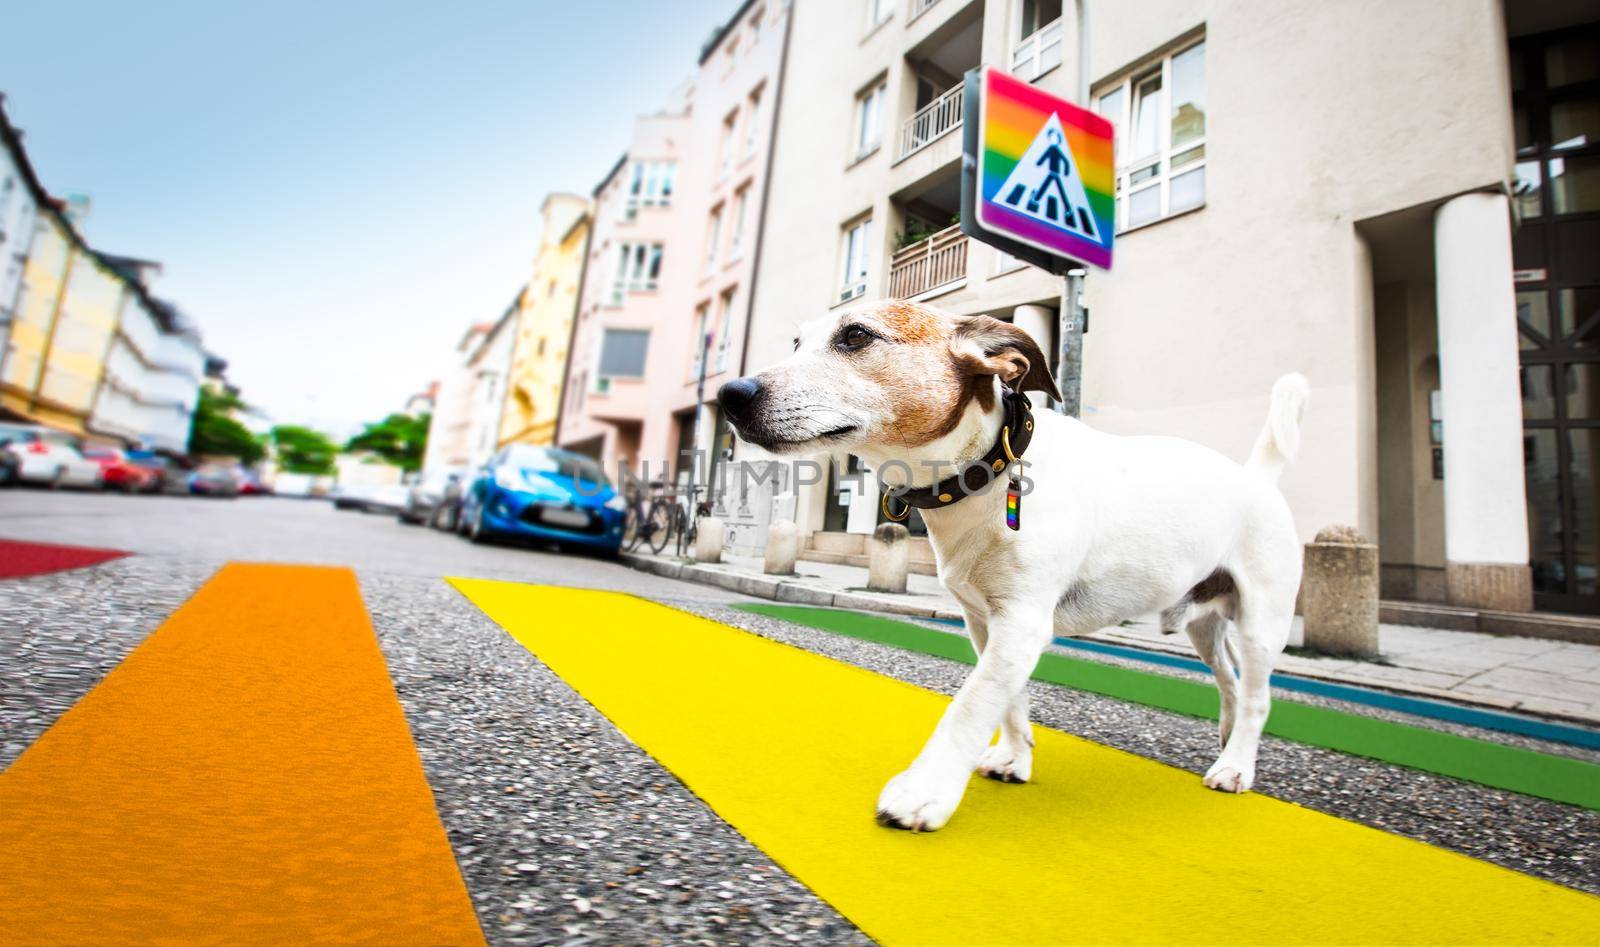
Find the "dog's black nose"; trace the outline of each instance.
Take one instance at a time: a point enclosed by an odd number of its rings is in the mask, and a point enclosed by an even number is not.
[[[718,393],[718,401],[730,420],[740,421],[761,390],[759,379],[752,377],[741,377],[728,382],[721,386]]]

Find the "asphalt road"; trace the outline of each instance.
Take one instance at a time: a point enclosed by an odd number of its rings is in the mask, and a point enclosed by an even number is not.
[[[399,523],[392,516],[336,511],[321,501],[251,498],[226,500],[0,490],[0,537],[123,549],[134,556],[92,568],[0,583],[0,767],[5,767],[226,561],[294,562],[354,567],[452,845],[486,935],[492,943],[860,942],[860,932],[731,828],[529,653],[441,580],[452,575],[621,590],[664,602],[941,692],[954,692],[968,667],[734,611],[735,594],[640,573],[614,562],[519,547],[475,546],[453,536]],[[1290,801],[1426,841],[1599,894],[1600,815],[1575,807],[1523,797],[1270,738],[1264,748],[1259,790]],[[1036,682],[1030,690],[1036,721],[1199,773],[1215,755],[1215,731],[1205,722]]]

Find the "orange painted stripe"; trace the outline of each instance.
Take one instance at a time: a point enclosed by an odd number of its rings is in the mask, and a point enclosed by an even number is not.
[[[366,941],[388,943],[475,944],[484,943],[353,576],[347,569],[239,564],[226,566],[0,776],[0,943],[292,943]]]

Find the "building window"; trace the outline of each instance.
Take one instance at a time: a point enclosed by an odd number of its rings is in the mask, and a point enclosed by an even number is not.
[[[745,156],[753,155],[757,152],[760,127],[760,108],[764,87],[759,87],[750,93],[747,104],[746,131],[744,146]]]
[[[867,20],[867,32],[871,31],[883,23],[892,15],[894,0],[866,0]]]
[[[627,292],[653,291],[657,288],[661,265],[662,243],[653,244],[624,242],[620,244],[611,296],[611,305],[621,305]]]
[[[767,11],[764,7],[757,7],[749,17],[749,40],[752,50],[759,42],[761,37],[762,23]]]
[[[597,376],[606,379],[622,378],[635,379],[644,378],[649,335],[648,330],[606,328],[603,333]]]
[[[1121,230],[1137,227],[1205,204],[1205,48],[1203,39],[1154,63],[1146,64],[1098,93],[1095,108],[1116,127],[1117,227]]]
[[[726,116],[722,124],[719,152],[718,179],[725,178],[731,170],[736,138],[735,133],[739,111],[735,109]]]
[[[640,206],[670,207],[675,181],[675,161],[637,162],[632,167],[632,175],[624,204],[624,220],[635,220]]]
[[[855,144],[855,155],[858,159],[867,156],[878,149],[881,141],[882,110],[886,92],[886,82],[878,81],[867,90],[858,95],[856,105]]]
[[[705,271],[708,273],[714,270],[718,256],[720,245],[723,211],[723,207],[719,204],[711,211],[705,255]]]
[[[748,198],[750,186],[747,184],[736,192],[733,198],[733,202],[729,256],[730,261],[739,259],[743,251],[743,242],[745,235]]]
[[[731,288],[723,292],[719,298],[718,314],[713,367],[713,373],[720,373],[726,371],[730,344],[732,312],[736,290]]]
[[[865,294],[868,271],[869,249],[873,220],[869,216],[846,227],[841,245],[841,289],[839,301],[843,302]]]
[[[693,348],[690,375],[691,379],[699,379],[702,370],[704,357],[707,347],[707,332],[709,331],[710,303],[706,302],[697,307],[696,314],[696,332],[692,339]]]
[[[1026,265],[1023,261],[1002,250],[996,249],[995,254],[995,266],[994,275],[999,276],[1021,268]]]
[[[1061,64],[1062,0],[1015,0],[1017,29],[1012,44],[1011,71],[1020,78],[1032,81]]]

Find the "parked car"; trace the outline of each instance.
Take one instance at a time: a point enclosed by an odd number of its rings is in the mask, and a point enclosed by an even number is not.
[[[241,466],[235,466],[232,470],[239,484],[239,495],[269,495],[273,494],[273,489],[265,484],[255,472]]]
[[[224,498],[235,498],[240,492],[239,481],[231,467],[220,464],[205,464],[188,475],[189,492],[195,495]]]
[[[39,425],[19,424],[0,424],[0,448],[10,453],[17,462],[17,480],[59,487],[68,486],[96,489],[102,485],[101,464],[83,457],[80,441],[72,435]]]
[[[123,453],[127,462],[143,469],[153,476],[153,491],[172,494],[188,494],[188,473],[171,458],[151,451],[130,450]]]
[[[83,451],[84,457],[99,464],[101,470],[103,486],[131,493],[151,492],[159,488],[160,482],[156,472],[130,461],[124,451],[113,447],[89,444]]]
[[[598,463],[586,456],[562,450],[514,444],[498,452],[474,477],[462,496],[460,531],[477,543],[495,537],[539,539],[615,555],[619,550],[626,503],[615,491]]]
[[[18,457],[8,450],[0,447],[0,487],[10,486],[18,482],[20,461]]]
[[[386,512],[397,513],[405,507],[408,487],[398,484],[375,485],[371,484],[335,486],[332,496],[336,509],[357,510],[365,512]]]
[[[406,523],[435,525],[442,512],[440,508],[448,501],[453,507],[459,504],[462,469],[441,468],[430,471],[424,471],[412,480],[408,487],[406,501],[398,515],[400,520]],[[455,512],[451,509],[450,516],[453,522]]]

